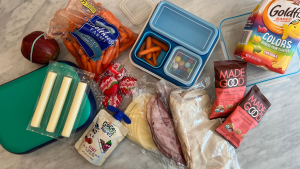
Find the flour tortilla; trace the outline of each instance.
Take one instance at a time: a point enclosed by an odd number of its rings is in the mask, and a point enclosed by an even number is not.
[[[205,90],[195,90],[187,92],[181,89],[171,92],[170,101],[170,105],[171,111],[173,118],[174,123],[182,148],[187,164],[190,169],[202,168],[209,169],[220,169],[225,168],[230,160],[230,156],[227,150],[228,144],[215,130],[220,124],[218,120],[210,120],[209,118],[210,112],[212,107],[210,98]]]

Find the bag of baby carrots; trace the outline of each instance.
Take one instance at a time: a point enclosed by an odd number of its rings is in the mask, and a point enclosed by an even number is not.
[[[56,12],[54,17],[50,22],[49,30],[46,36],[48,38],[54,38],[61,35],[62,40],[69,51],[75,58],[80,68],[96,74],[95,78],[104,71],[109,66],[111,62],[118,58],[119,54],[129,47],[133,45],[137,38],[130,29],[125,26],[108,10],[102,7],[100,3],[96,3],[92,0],[70,0],[67,7]]]

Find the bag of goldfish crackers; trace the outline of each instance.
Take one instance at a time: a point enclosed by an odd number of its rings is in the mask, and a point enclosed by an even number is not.
[[[241,38],[235,51],[234,55],[244,60],[245,61],[264,69],[283,74],[285,73],[297,47],[300,39],[300,0],[262,0],[250,15],[245,27]]]

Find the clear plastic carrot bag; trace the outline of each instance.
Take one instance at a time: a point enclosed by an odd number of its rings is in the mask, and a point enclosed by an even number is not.
[[[70,0],[67,7],[56,12],[54,17],[50,22],[49,30],[46,36],[48,38],[54,38],[60,35],[65,45],[69,51],[75,58],[80,68],[96,74],[95,78],[104,71],[110,64],[110,63],[118,58],[119,54],[129,47],[133,45],[136,40],[136,37],[132,31],[121,23],[110,11],[102,7],[100,3],[96,3],[92,0]]]

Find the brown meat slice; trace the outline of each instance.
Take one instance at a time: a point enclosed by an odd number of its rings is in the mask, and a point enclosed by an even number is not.
[[[152,97],[149,102],[147,106],[147,119],[152,133],[153,139],[157,146],[162,152],[164,154],[169,158],[173,159],[178,163],[176,164],[181,164],[186,165],[185,158],[184,160],[183,154],[179,140],[177,136],[175,128],[167,107],[164,106],[167,105],[163,103],[161,95],[156,94]]]

